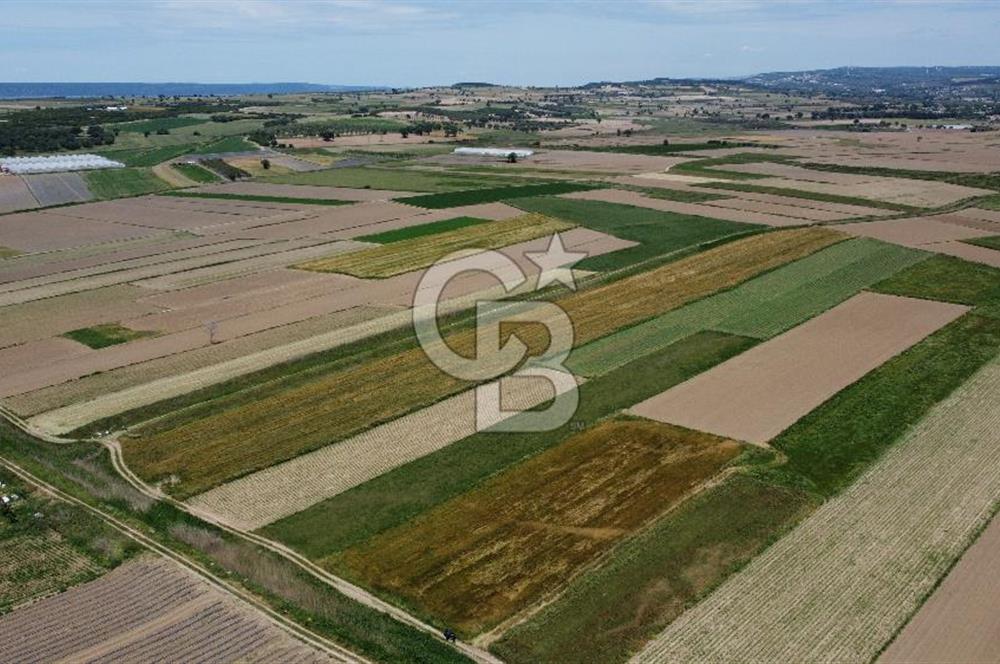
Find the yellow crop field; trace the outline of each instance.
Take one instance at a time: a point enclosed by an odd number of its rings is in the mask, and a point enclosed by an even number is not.
[[[465,249],[495,249],[527,241],[573,228],[573,224],[537,214],[527,214],[510,219],[472,226],[427,236],[414,238],[342,255],[336,255],[300,263],[293,267],[310,271],[343,273],[363,278],[384,278],[427,267],[439,259],[453,252]]]
[[[564,443],[500,475],[484,485],[442,505],[415,522],[401,526],[348,551],[340,559],[326,562],[344,566],[372,587],[403,596],[469,635],[479,633],[538,601],[559,588],[584,565],[659,514],[670,508],[739,453],[742,444],[708,434],[642,420],[612,420],[570,437]]]

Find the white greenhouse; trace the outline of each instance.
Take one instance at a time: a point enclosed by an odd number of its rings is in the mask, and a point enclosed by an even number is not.
[[[114,168],[123,168],[124,164],[99,155],[91,154],[67,154],[63,155],[0,158],[0,172],[15,174],[30,174]]]
[[[518,158],[523,158],[528,157],[534,154],[533,150],[513,148],[483,148],[461,147],[454,150],[454,154],[458,155],[473,156],[480,156],[504,158],[509,156],[512,152]]]

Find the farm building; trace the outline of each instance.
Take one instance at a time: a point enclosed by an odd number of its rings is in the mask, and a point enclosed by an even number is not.
[[[124,167],[123,163],[111,160],[102,156],[91,154],[77,154],[73,155],[60,155],[21,157],[13,157],[0,159],[0,173],[24,174],[47,173]]]
[[[526,149],[504,148],[480,148],[462,147],[454,149],[454,154],[458,155],[496,157],[503,158],[507,157],[512,153],[518,158],[522,158],[529,157],[535,153],[531,150]]]

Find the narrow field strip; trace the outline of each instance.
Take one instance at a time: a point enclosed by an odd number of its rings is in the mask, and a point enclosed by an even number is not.
[[[266,195],[203,192],[191,191],[169,191],[162,195],[185,198],[195,198],[215,200],[233,200],[272,203],[333,206],[348,205],[354,202],[329,198],[307,198]]]
[[[965,306],[863,292],[819,316],[683,384],[634,406],[630,411],[641,416],[754,443],[765,443],[823,402],[870,371],[968,311]]]
[[[398,418],[353,437],[227,483],[187,500],[192,507],[210,512],[234,526],[247,530],[254,530],[307,508],[402,465],[429,454],[476,433],[476,390],[469,390],[408,415]],[[505,408],[512,409],[511,400],[521,409],[534,407],[552,397],[552,390],[546,383],[506,379],[502,381]]]
[[[741,444],[706,434],[643,420],[609,420],[572,436],[556,446],[398,528],[385,533],[339,556],[337,561],[372,588],[402,596],[466,634],[478,634],[561,587],[576,571],[675,503],[722,468],[740,452]]]
[[[565,182],[555,182],[517,186],[499,187],[484,189],[476,189],[418,196],[414,196],[398,199],[402,203],[430,209],[439,209],[537,196],[554,195],[586,190],[594,188],[590,185]]]
[[[796,661],[850,663],[868,663],[901,626],[993,512],[1000,486],[996,469],[1000,461],[1000,362],[994,360],[938,405],[862,478],[766,551],[697,606],[684,613],[634,659],[638,662],[757,662]]]
[[[385,278],[427,267],[448,254],[461,250],[473,250],[494,249],[527,241],[572,228],[572,224],[540,215],[528,214],[505,220],[465,227],[425,237],[418,237],[360,251],[350,255],[336,255],[300,263],[292,266],[301,269],[322,272],[336,272],[363,278]]]
[[[575,350],[568,365],[579,374],[593,376],[616,368],[666,346],[696,330],[713,329],[763,339],[779,334],[845,300],[860,291],[927,257],[925,253],[861,238],[834,245],[748,281],[733,289],[707,298],[600,339]]]

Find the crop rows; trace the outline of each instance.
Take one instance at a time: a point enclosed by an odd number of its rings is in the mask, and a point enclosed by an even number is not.
[[[939,405],[864,476],[694,608],[684,613],[637,657],[635,661],[760,661],[869,662],[908,618],[993,511],[1000,484],[995,468],[1000,461],[1000,411],[997,400],[1000,389],[1000,363],[993,361]]]
[[[56,591],[97,574],[101,569],[88,558],[77,551],[53,531],[40,535],[22,535],[2,540],[3,555],[0,559],[0,614],[19,604]]]
[[[744,283],[735,289],[721,293],[601,339],[576,350],[571,361],[571,368],[585,375],[596,375],[617,367],[664,347],[697,330],[712,329],[762,339],[772,337],[845,300],[861,290],[925,258],[922,252],[864,239],[855,239],[827,248]]]
[[[443,257],[459,250],[475,250],[501,248],[573,228],[572,224],[535,214],[529,214],[486,224],[475,225],[424,237],[419,237],[351,253],[313,260],[295,265],[297,268],[315,271],[344,273],[363,278],[384,278],[426,267]]]

